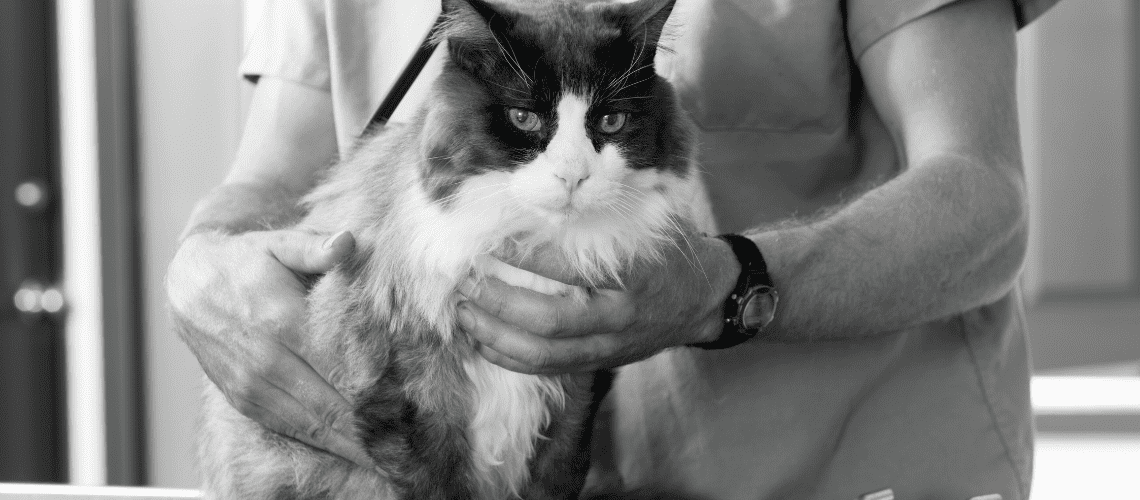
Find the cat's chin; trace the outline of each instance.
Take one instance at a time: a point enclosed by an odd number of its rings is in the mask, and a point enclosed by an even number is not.
[[[621,286],[623,271],[638,258],[656,258],[663,240],[664,226],[649,219],[630,225],[616,224],[611,214],[586,211],[548,211],[544,214],[534,210],[531,218],[491,245],[491,255],[505,262],[541,262],[540,266],[571,280],[566,282],[578,286],[610,288]]]
[[[566,208],[553,210],[544,208],[535,208],[534,212],[539,221],[548,228],[554,230],[563,230],[568,229],[575,225],[583,222],[590,215],[572,208],[568,207]]]
[[[568,204],[563,207],[557,208],[550,208],[538,205],[530,206],[530,211],[541,227],[539,229],[555,232],[561,232],[573,230],[586,230],[604,222],[614,214],[603,211],[578,208]]]

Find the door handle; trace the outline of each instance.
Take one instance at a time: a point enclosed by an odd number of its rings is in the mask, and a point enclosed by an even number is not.
[[[66,309],[66,300],[61,290],[56,286],[47,286],[35,279],[26,279],[15,293],[13,299],[16,309],[26,314],[35,315],[45,314],[50,316],[61,317]]]

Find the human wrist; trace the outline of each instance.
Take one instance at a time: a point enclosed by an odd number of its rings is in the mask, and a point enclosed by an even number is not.
[[[208,232],[236,234],[282,226],[302,216],[302,211],[298,203],[302,193],[279,183],[269,182],[228,182],[220,185],[212,189],[197,203],[185,228],[179,238],[180,241],[197,234]]]
[[[706,331],[703,340],[689,345],[704,349],[725,349],[747,341],[760,334],[772,320],[778,301],[778,296],[768,272],[764,257],[755,241],[748,237],[738,234],[724,234],[717,237],[729,251],[729,262],[735,262],[735,266],[729,264],[721,267],[733,271],[724,275],[733,279],[712,298],[720,300],[720,312],[716,325],[709,325],[712,332]]]
[[[714,264],[706,267],[713,272],[709,274],[711,293],[704,295],[703,310],[707,312],[706,317],[701,326],[687,345],[696,345],[715,341],[723,334],[725,300],[732,292],[736,286],[742,269],[730,245],[725,241],[714,236],[705,236],[704,239],[708,248],[708,257]]]

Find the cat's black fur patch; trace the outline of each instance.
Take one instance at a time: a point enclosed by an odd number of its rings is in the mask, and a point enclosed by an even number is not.
[[[401,362],[405,357],[396,346],[380,380],[363,394],[356,408],[361,436],[370,456],[400,491],[402,498],[432,500],[444,500],[472,498],[467,475],[469,450],[464,426],[455,424],[454,416],[439,413],[422,408],[404,393],[404,388],[408,382],[406,372],[414,367]]]

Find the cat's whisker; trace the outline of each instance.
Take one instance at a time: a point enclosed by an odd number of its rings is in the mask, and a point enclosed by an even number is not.
[[[651,99],[655,96],[626,96],[628,97],[614,98],[607,98],[606,101],[613,102],[629,100],[638,99]]]
[[[635,213],[634,210],[634,205],[629,201],[628,201],[619,197],[618,198],[612,199],[607,207],[612,207],[617,209],[621,209],[623,214],[627,216],[631,221],[634,220]]]
[[[511,68],[527,85],[533,86],[534,82],[525,73],[522,69],[514,53],[513,48],[509,54],[506,49],[495,34],[492,33],[491,37],[495,42],[501,52]]]
[[[435,201],[438,203],[448,203],[460,198],[465,195],[493,188],[501,188],[505,186],[501,184],[491,184],[489,185],[479,186],[462,190],[462,189],[452,194]],[[447,185],[457,185],[463,183],[466,179],[461,179],[457,180],[451,181]]]
[[[623,211],[627,212],[629,217],[629,221],[635,221],[637,212],[636,208],[634,204],[630,202],[622,200],[623,201],[614,200],[614,205],[619,207],[623,209]]]
[[[642,70],[653,66],[652,62],[644,64],[635,68],[632,65],[636,62],[636,58],[623,74],[611,82],[606,88],[606,91],[622,83],[634,74]]]
[[[646,196],[645,193],[631,186],[621,185],[621,189],[617,192],[621,195],[625,196],[634,201],[639,202]]]
[[[530,94],[525,91],[512,87],[504,85],[488,80],[483,80],[484,82],[489,83],[496,86],[513,93],[519,94],[525,96]]]
[[[455,209],[455,213],[459,213],[464,212],[476,205],[496,197],[503,193],[507,192],[508,188],[505,186],[501,187],[503,188],[479,197],[467,200],[460,205]],[[484,210],[489,207],[483,207]]]
[[[632,58],[630,64],[630,68],[639,61],[640,61],[645,49],[647,39],[643,36],[641,40],[641,45],[639,46],[637,54]],[[622,80],[627,77],[627,75],[633,72],[627,69],[622,76],[618,78],[615,82]],[[608,89],[615,85],[613,81]],[[643,35],[645,32],[645,28],[643,28]],[[653,64],[651,60],[649,64]]]
[[[604,92],[604,98],[609,98],[618,92],[616,90],[612,91],[611,90],[627,81],[629,77],[630,77],[640,70],[653,66],[652,63],[641,66],[635,69],[631,67],[621,75],[613,80],[603,91]]]
[[[691,259],[675,240],[676,238],[666,237],[666,239],[682,256],[690,266],[696,270],[700,271],[709,287],[712,289],[711,280],[708,276],[707,271],[697,256],[695,248],[673,216],[666,219],[666,221],[677,235],[681,237],[692,254]],[[628,203],[638,201],[632,193],[636,193],[644,196],[644,192],[635,187],[624,184],[619,184],[619,190],[615,193],[618,195],[614,200],[615,203],[619,203],[623,206],[629,207]],[[633,210],[632,206],[628,209]]]
[[[615,94],[619,93],[625,89],[656,78],[658,76],[655,74],[653,75],[634,82],[627,84],[611,93]]]
[[[508,189],[504,186],[497,190],[479,197],[465,200],[457,206],[453,207],[448,211],[453,214],[461,214],[465,213],[473,206],[487,200],[497,196],[506,191]],[[501,187],[496,185],[497,186],[486,186],[489,187]]]
[[[640,196],[647,196],[647,194],[643,191],[634,186],[623,184],[622,186],[625,188],[630,190]]]
[[[697,261],[695,268],[701,272],[710,290],[714,289],[710,279],[703,265],[700,261],[699,257],[694,247],[674,217],[668,217],[668,221],[677,233],[684,241],[693,255],[693,260]],[[693,263],[687,256],[685,257],[692,267]],[[685,255],[683,251],[681,255]]]
[[[628,194],[619,192],[613,202],[617,203],[621,203],[628,207],[632,209],[636,207],[640,200]]]

